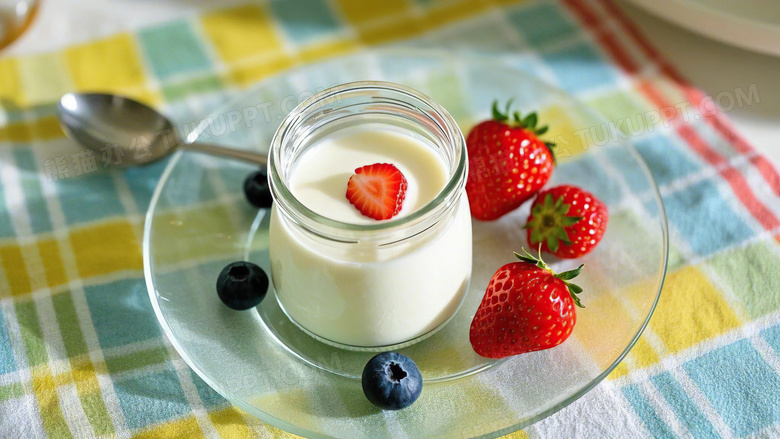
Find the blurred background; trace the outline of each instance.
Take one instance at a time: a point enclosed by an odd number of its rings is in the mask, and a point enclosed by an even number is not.
[[[780,68],[780,9],[775,2],[756,0],[737,2],[726,0],[624,0],[615,2],[633,20],[665,57],[690,81],[709,95],[715,97],[720,93],[733,94],[736,89],[756,91],[759,99],[749,105],[725,110],[742,134],[776,166],[780,166],[780,85],[776,79]],[[0,49],[0,58],[46,52],[112,35],[121,32],[198,14],[209,9],[225,8],[247,2],[243,0],[39,0],[0,0]],[[319,2],[314,0],[270,0],[271,9],[286,12],[316,8]],[[306,22],[313,16],[301,13],[302,26],[327,26],[327,23]]]

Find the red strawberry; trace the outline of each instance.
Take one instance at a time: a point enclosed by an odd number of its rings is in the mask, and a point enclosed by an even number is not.
[[[490,281],[485,295],[473,319],[470,329],[470,341],[476,353],[486,358],[498,358],[555,347],[565,341],[571,333],[576,322],[575,305],[583,307],[576,295],[583,290],[579,287],[568,282],[579,274],[582,267],[556,275],[540,258],[534,258],[526,250],[524,256],[514,253],[522,261],[506,264],[495,273]]]
[[[469,133],[467,139],[469,170],[466,188],[473,217],[479,220],[494,220],[517,208],[544,186],[550,177],[554,166],[554,157],[551,150],[553,144],[544,142],[537,137],[548,131],[547,125],[537,129],[537,116],[534,112],[521,119],[520,112],[515,112],[513,121],[509,120],[510,100],[506,108],[506,113],[501,113],[497,107],[497,101],[493,105],[493,119],[478,124]]]
[[[530,245],[535,246],[541,243],[541,249],[562,258],[577,258],[590,252],[601,240],[605,232],[608,220],[607,206],[590,193],[572,185],[562,185],[539,193],[531,208],[531,213],[525,226]]]
[[[347,199],[364,215],[377,220],[384,220],[392,218],[400,212],[405,196],[408,183],[401,171],[392,164],[382,163],[377,163],[356,169],[354,174],[349,178],[346,194]]]

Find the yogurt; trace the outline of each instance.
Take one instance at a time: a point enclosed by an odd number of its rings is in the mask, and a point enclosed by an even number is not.
[[[345,195],[348,180],[357,168],[376,163],[389,163],[395,165],[404,175],[409,183],[401,211],[394,219],[408,215],[434,199],[444,187],[449,179],[449,173],[443,160],[437,153],[422,141],[397,131],[392,131],[375,123],[343,130],[333,136],[326,138],[314,145],[300,158],[293,171],[289,186],[292,193],[302,204],[319,214],[332,219],[353,224],[373,224],[378,221],[363,215],[347,199]]]
[[[471,223],[467,198],[463,190],[450,212],[425,231],[397,242],[379,246],[374,243],[342,243],[320,238],[300,228],[274,206],[270,222],[270,243],[272,278],[280,305],[293,321],[310,333],[332,343],[358,347],[379,347],[399,344],[430,334],[448,320],[457,310],[468,287],[471,269]],[[450,170],[439,153],[428,143],[403,131],[376,124],[364,124],[340,130],[308,147],[296,161],[288,179],[288,187],[293,196],[306,207],[327,218],[351,224],[376,224],[380,222],[362,215],[345,197],[347,183],[356,168],[376,163],[392,163],[403,173],[409,183],[401,212],[393,220],[409,215],[436,199],[450,179]]]

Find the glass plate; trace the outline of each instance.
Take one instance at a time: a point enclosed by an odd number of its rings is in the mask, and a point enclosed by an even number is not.
[[[655,308],[665,275],[667,255],[667,223],[657,187],[637,152],[590,110],[570,96],[525,73],[519,61],[437,51],[389,49],[343,57],[297,69],[269,79],[246,91],[199,124],[189,138],[243,148],[265,150],[282,118],[301,101],[327,87],[354,80],[384,80],[404,84],[426,93],[447,108],[466,132],[473,124],[488,117],[492,99],[514,97],[515,108],[539,111],[540,119],[552,127],[545,137],[558,144],[559,164],[549,185],[568,183],[582,186],[604,201],[610,210],[610,223],[602,242],[590,255],[575,261],[548,260],[559,272],[585,262],[586,268],[578,279],[586,309],[578,310],[577,326],[568,341],[556,348],[495,361],[477,356],[468,342],[468,327],[494,271],[513,259],[512,252],[527,245],[523,228],[530,203],[493,223],[473,222],[474,263],[471,287],[460,311],[445,328],[427,340],[400,350],[417,362],[425,381],[423,393],[414,405],[398,412],[381,412],[363,398],[359,376],[371,353],[344,351],[315,341],[292,324],[280,310],[272,290],[258,309],[234,312],[221,304],[214,289],[217,275],[226,263],[247,258],[270,272],[267,250],[268,213],[251,208],[243,198],[242,181],[252,168],[245,164],[192,153],[177,153],[169,163],[156,190],[147,215],[144,240],[145,274],[152,304],[162,327],[181,356],[203,380],[234,404],[266,422],[293,433],[309,437],[493,437],[520,429],[561,409],[595,386],[616,366],[638,338]]]

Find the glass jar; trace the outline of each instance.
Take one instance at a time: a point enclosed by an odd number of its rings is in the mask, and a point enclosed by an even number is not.
[[[415,90],[397,84],[373,81],[348,83],[321,92],[301,104],[289,114],[275,134],[269,155],[269,182],[274,200],[270,222],[270,253],[273,283],[278,301],[287,316],[304,331],[324,342],[343,348],[377,350],[411,344],[432,334],[444,325],[458,310],[468,288],[472,264],[471,218],[465,188],[467,173],[467,156],[464,138],[453,118],[443,107]],[[315,213],[297,200],[289,190],[289,181],[298,159],[317,142],[342,130],[364,124],[379,125],[415,138],[434,150],[445,163],[449,178],[437,197],[419,209],[404,216],[371,224],[355,224],[340,222]]]

